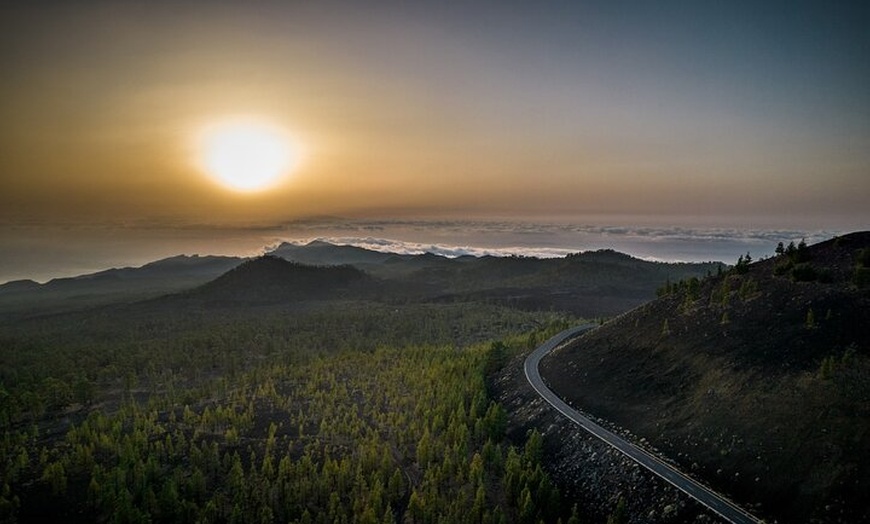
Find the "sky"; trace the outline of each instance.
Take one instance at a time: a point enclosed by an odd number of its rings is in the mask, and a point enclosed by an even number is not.
[[[714,228],[726,231],[786,230],[847,232],[870,225],[870,4],[866,2],[512,1],[487,2],[99,1],[5,3],[0,14],[0,279],[49,277],[87,269],[140,262],[173,252],[249,252],[265,241],[311,236],[298,225],[339,217],[353,223],[430,220],[426,243],[442,220],[549,225]],[[204,128],[237,118],[264,120],[285,130],[299,155],[295,168],[275,186],[260,192],[235,192],[204,173],[197,144]],[[573,236],[558,248],[582,248]],[[445,243],[488,240],[458,236]],[[317,236],[338,234],[326,226]]]

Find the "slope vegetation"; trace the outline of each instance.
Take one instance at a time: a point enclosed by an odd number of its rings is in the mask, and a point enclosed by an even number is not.
[[[870,507],[865,496],[870,489],[870,289],[866,286],[870,233],[856,233],[811,246],[784,247],[775,258],[753,263],[744,258],[731,271],[699,281],[694,279],[664,286],[657,300],[616,319],[550,356],[542,364],[542,373],[558,393],[594,415],[608,419],[639,435],[700,477],[743,502],[753,504],[760,513],[785,522],[865,522],[870,520]]]
[[[492,256],[448,258],[432,254],[404,255],[379,253],[351,246],[338,246],[316,241],[304,246],[282,244],[270,254],[303,264],[327,265],[348,264],[388,283],[385,291],[394,298],[418,300],[461,301],[484,301],[529,310],[561,310],[588,317],[613,315],[637,306],[654,298],[654,290],[669,278],[674,280],[703,276],[720,268],[722,263],[663,263],[642,260],[611,250],[578,253],[563,258],[545,259],[530,257],[496,257]]]

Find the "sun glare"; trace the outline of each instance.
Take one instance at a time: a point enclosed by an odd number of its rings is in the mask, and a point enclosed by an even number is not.
[[[234,190],[246,192],[262,191],[275,185],[294,168],[298,160],[298,153],[294,144],[281,128],[266,123],[245,121],[247,122],[228,122],[207,128],[202,134],[199,146],[199,160],[204,171],[213,179],[223,185]]]

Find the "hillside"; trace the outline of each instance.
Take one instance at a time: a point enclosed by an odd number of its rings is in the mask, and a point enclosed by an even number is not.
[[[742,502],[755,505],[761,514],[785,522],[870,522],[870,505],[863,494],[870,492],[870,293],[866,277],[870,248],[870,232],[844,236],[809,247],[794,247],[771,259],[749,264],[745,260],[723,275],[664,286],[660,298],[606,324],[551,355],[542,365],[542,373],[556,391],[588,412],[627,428],[703,479]]]
[[[641,260],[610,249],[579,253],[556,259],[542,259],[518,257],[485,257],[453,268],[452,272],[441,275],[441,279],[433,278],[433,271],[420,271],[417,276],[424,281],[430,279],[448,295],[468,296],[506,302],[512,306],[527,309],[552,309],[569,311],[577,315],[589,317],[615,315],[654,299],[653,289],[669,279],[700,277],[718,270],[723,265],[719,263],[696,263],[690,264],[653,262]]]
[[[542,259],[531,257],[498,257],[490,256],[449,258],[433,254],[411,255],[386,254],[351,246],[339,246],[316,240],[306,245],[283,244],[269,254],[304,264],[326,265],[349,264],[389,283],[387,293],[395,299],[454,301],[485,301],[528,310],[561,310],[588,317],[615,315],[654,298],[654,289],[667,281],[701,276],[717,271],[722,263],[668,263],[645,261],[611,250],[603,250],[578,253],[562,258]]]
[[[366,292],[370,278],[360,270],[348,265],[338,266],[313,266],[294,263],[274,256],[266,255],[243,263],[216,279],[190,292],[187,296],[196,298],[205,302],[270,302],[297,301],[315,299],[333,299],[349,294],[357,296]]]

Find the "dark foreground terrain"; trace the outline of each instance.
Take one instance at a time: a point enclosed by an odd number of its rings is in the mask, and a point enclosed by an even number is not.
[[[588,412],[625,427],[710,484],[758,510],[760,514],[782,522],[870,522],[870,401],[870,289],[866,275],[870,266],[870,233],[855,233],[816,245],[784,247],[776,257],[751,264],[743,258],[733,270],[711,278],[671,283],[660,290],[661,297],[589,333],[544,360],[541,371],[554,390]]]

